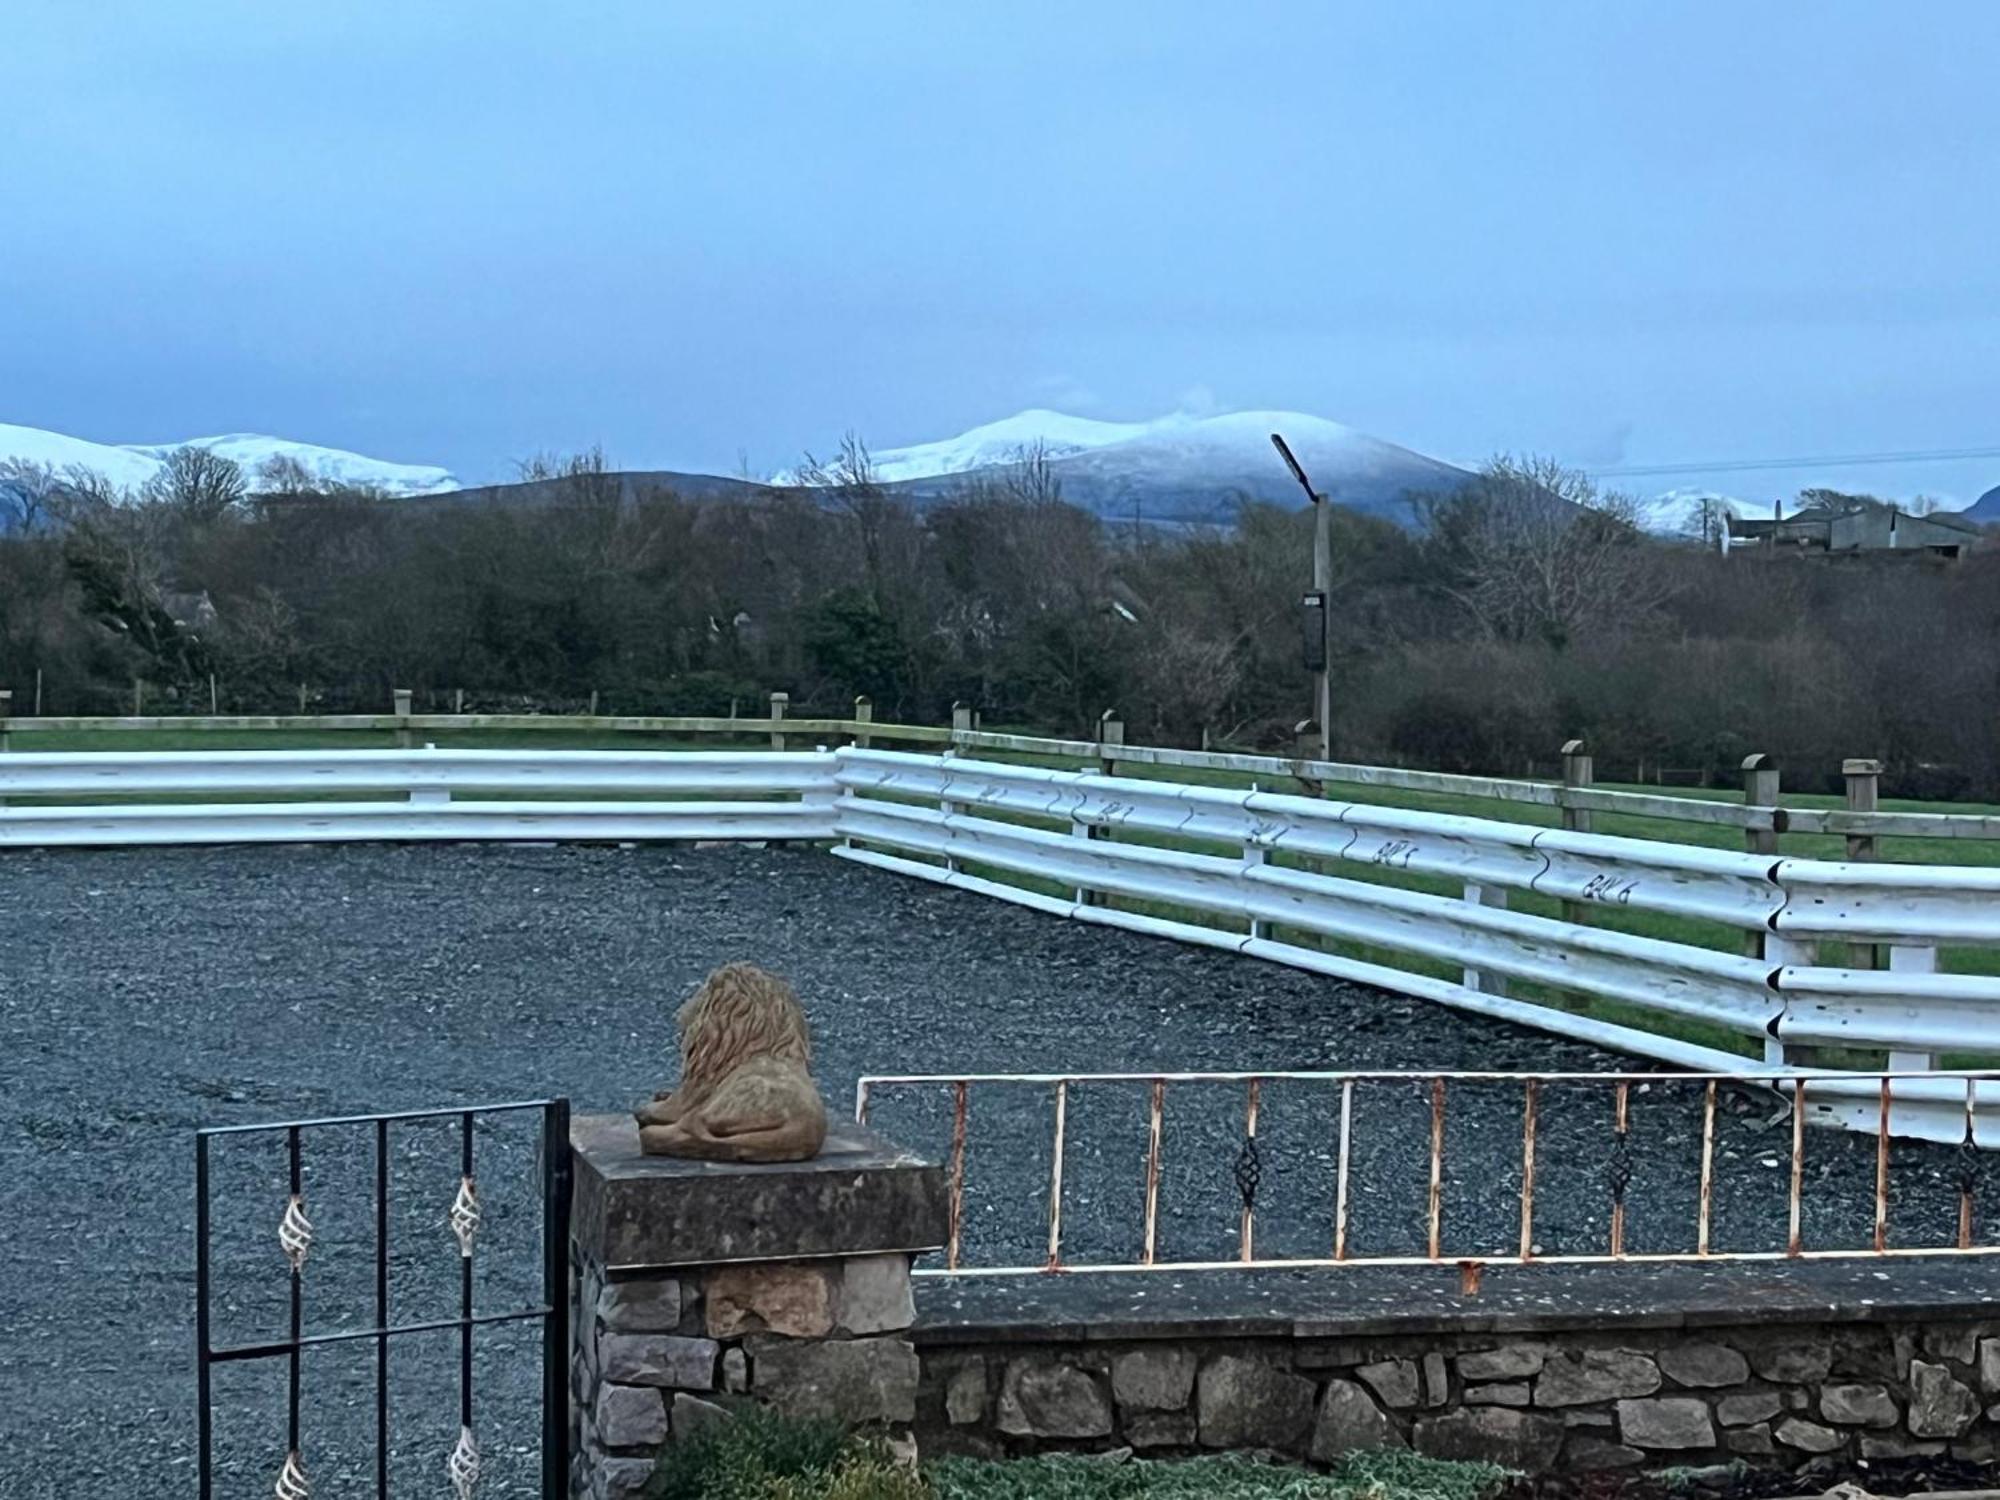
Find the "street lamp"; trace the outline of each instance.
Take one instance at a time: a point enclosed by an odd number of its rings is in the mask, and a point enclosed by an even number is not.
[[[1311,502],[1314,514],[1313,589],[1302,598],[1306,667],[1317,674],[1316,717],[1319,725],[1321,758],[1331,760],[1330,603],[1331,544],[1330,533],[1330,503],[1326,495],[1316,491],[1282,436],[1273,432],[1270,440]]]

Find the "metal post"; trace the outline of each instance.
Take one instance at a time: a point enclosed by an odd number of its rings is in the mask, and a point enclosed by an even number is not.
[[[212,1493],[212,1455],[210,1279],[209,1137],[199,1131],[196,1136],[196,1184],[195,1247],[198,1438],[198,1500],[210,1500]]]
[[[567,1099],[550,1102],[544,1115],[543,1151],[545,1191],[543,1214],[544,1283],[543,1299],[548,1311],[543,1333],[542,1500],[557,1500],[568,1493],[568,1400],[570,1348],[569,1304],[567,1292],[572,1163],[570,1144],[570,1105]]]
[[[871,724],[873,716],[872,700],[865,694],[854,699],[853,718],[857,726]],[[872,736],[865,730],[857,727],[852,743],[858,748],[869,748],[872,743]]]
[[[1315,718],[1319,731],[1319,755],[1324,761],[1332,758],[1331,723],[1331,695],[1330,606],[1331,568],[1330,501],[1327,495],[1316,490],[1281,435],[1272,432],[1270,440],[1294,478],[1307,495],[1314,511],[1313,588],[1321,597],[1323,640],[1315,693]]]
[[[773,692],[769,698],[769,716],[774,726],[780,724],[786,717],[789,700],[789,694],[782,692]],[[787,747],[787,736],[779,729],[774,727],[770,735],[770,749],[783,752]]]
[[[1325,495],[1316,493],[1313,497],[1314,519],[1313,587],[1327,601],[1322,616],[1326,623],[1327,638],[1316,687],[1315,716],[1320,727],[1320,759],[1332,760],[1331,721],[1331,641],[1330,610],[1331,566],[1330,503]]]

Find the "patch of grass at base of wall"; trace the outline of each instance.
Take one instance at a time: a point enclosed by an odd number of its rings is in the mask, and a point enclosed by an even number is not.
[[[1349,1453],[1325,1473],[1228,1455],[1177,1461],[1135,1460],[1128,1456],[1053,1456],[1013,1460],[944,1459],[913,1468],[895,1461],[885,1444],[849,1435],[837,1423],[787,1418],[751,1406],[665,1450],[647,1491],[648,1500],[1486,1500],[1510,1474],[1493,1465],[1445,1462],[1392,1450]]]
[[[1324,1473],[1232,1456],[1173,1461],[1119,1460],[1085,1457],[1050,1457],[1004,1461],[942,1460],[926,1468],[938,1500],[1480,1500],[1496,1491],[1509,1472],[1492,1465],[1444,1462],[1401,1451],[1350,1452]]]

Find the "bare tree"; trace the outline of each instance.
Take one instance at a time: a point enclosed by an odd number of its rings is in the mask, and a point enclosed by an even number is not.
[[[1628,496],[1600,493],[1586,476],[1547,459],[1501,457],[1489,464],[1474,482],[1452,496],[1428,499],[1418,507],[1426,529],[1434,587],[1458,604],[1487,637],[1504,640],[1538,639],[1562,647],[1585,632],[1618,632],[1647,621],[1670,593],[1666,575],[1636,522],[1638,507]]]
[[[240,465],[205,448],[190,445],[174,449],[145,488],[145,498],[166,505],[192,521],[207,522],[221,518],[242,502],[246,492]]]

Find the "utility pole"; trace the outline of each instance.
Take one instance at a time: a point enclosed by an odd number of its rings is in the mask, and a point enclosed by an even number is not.
[[[1311,502],[1314,516],[1313,569],[1312,590],[1303,601],[1307,666],[1317,674],[1315,715],[1320,731],[1321,758],[1331,760],[1332,742],[1330,660],[1330,601],[1331,567],[1330,502],[1324,493],[1316,491],[1281,435],[1272,433],[1271,442]]]

